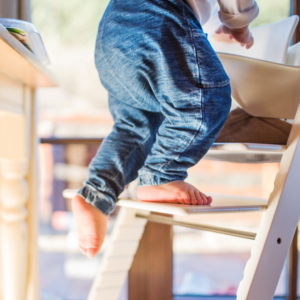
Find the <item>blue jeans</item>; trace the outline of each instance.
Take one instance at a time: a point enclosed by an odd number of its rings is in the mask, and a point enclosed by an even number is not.
[[[217,56],[210,45],[197,18],[184,0],[111,0],[100,23],[96,44],[95,59],[101,82],[109,93],[109,108],[115,122],[112,133],[104,140],[89,167],[89,177],[79,193],[84,199],[107,215],[114,209],[118,196],[123,190],[125,185],[139,177],[139,185],[158,185],[177,180],[184,180],[187,176],[187,169],[195,164],[206,154],[226,120],[231,106],[231,93],[229,80]]]

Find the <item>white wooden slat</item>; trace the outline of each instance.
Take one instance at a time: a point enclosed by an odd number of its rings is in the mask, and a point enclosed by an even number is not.
[[[112,256],[120,256],[134,254],[140,242],[135,240],[133,241],[115,242],[110,248],[110,252]]]
[[[142,226],[136,225],[138,226],[131,226],[120,228],[116,231],[115,236],[119,241],[129,241],[133,240],[133,242],[136,238],[136,236],[138,236],[142,234],[144,230],[144,227]]]
[[[232,195],[218,194],[208,194],[212,196],[213,200],[212,205],[192,205],[174,204],[151,202],[143,202],[136,200],[124,199],[120,199],[117,204],[118,206],[139,209],[147,211],[177,215],[199,214],[208,213],[215,213],[238,212],[264,211],[267,207],[267,200],[265,199],[250,197],[245,197]]]
[[[98,285],[99,283],[98,287],[109,287],[122,286],[127,277],[128,273],[127,271],[122,271],[124,272],[117,271],[119,272],[110,272],[102,273],[102,275],[103,276],[99,277]]]
[[[95,292],[97,296],[93,299],[102,300],[118,300],[119,296],[120,296],[120,292],[122,288],[122,286],[118,286],[120,287],[102,288],[98,288]]]
[[[121,256],[111,257],[111,256],[105,260],[103,260],[103,268],[110,271],[121,271],[128,270],[128,269],[131,265],[133,258],[133,256],[131,255],[126,255],[128,256],[119,257]]]
[[[286,145],[268,144],[246,143],[214,143],[210,149],[209,151],[216,154],[219,153],[234,153],[236,154],[241,153],[245,153],[250,154],[248,153],[263,154],[283,154],[286,149]]]

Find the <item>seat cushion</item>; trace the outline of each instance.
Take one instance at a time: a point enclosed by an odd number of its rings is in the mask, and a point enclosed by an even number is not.
[[[292,125],[284,121],[278,119],[259,117],[255,117],[250,115],[240,108],[237,108],[231,111],[226,121],[215,142],[220,143],[248,143],[269,144],[286,145],[288,138]]]

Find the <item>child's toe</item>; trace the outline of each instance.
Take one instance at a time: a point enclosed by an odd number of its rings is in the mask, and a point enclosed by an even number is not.
[[[190,191],[189,193],[191,201],[192,206],[193,205],[196,205],[197,203],[197,199],[194,191]]]
[[[208,200],[206,195],[202,193],[201,193],[203,200],[203,205],[207,205],[208,204]]]
[[[184,204],[190,205],[191,203],[191,198],[189,194],[187,193],[183,193],[182,197],[181,197],[183,205]]]
[[[97,249],[93,248],[89,248],[88,250],[87,248],[86,255],[88,258],[93,258],[97,253],[98,252]]]
[[[201,198],[201,194],[198,190],[196,193],[197,197],[197,203],[198,205],[202,205],[203,203],[202,196]]]
[[[208,205],[210,205],[212,202],[212,197],[210,196],[207,197],[208,201]]]

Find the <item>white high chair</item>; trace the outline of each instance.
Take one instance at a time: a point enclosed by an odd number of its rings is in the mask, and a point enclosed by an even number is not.
[[[265,49],[263,53],[254,49],[251,53],[255,58],[222,53],[218,54],[231,80],[232,96],[245,111],[252,115],[273,118],[294,119],[287,145],[229,144],[222,144],[214,145],[208,155],[215,154],[226,159],[226,154],[234,154],[246,157],[250,154],[273,155],[277,160],[281,160],[280,169],[274,183],[274,189],[268,200],[249,197],[241,197],[226,195],[212,195],[214,200],[210,206],[195,206],[168,204],[147,203],[129,199],[120,199],[117,205],[121,207],[108,248],[107,248],[97,276],[93,284],[88,300],[118,300],[128,273],[130,269],[147,221],[171,225],[179,225],[251,239],[255,239],[250,258],[244,272],[244,277],[239,286],[237,294],[237,300],[273,300],[274,293],[297,226],[300,214],[300,104],[300,45],[298,44],[287,49],[289,40],[298,21],[298,17],[292,17],[281,22],[280,26],[276,23],[261,28],[261,33],[257,30],[258,34],[269,32],[271,27],[275,28],[279,36],[281,46],[278,54],[274,53],[274,43],[271,44],[271,50],[265,40],[256,39],[256,43],[262,42],[263,46],[254,45],[258,48]],[[172,215],[186,215],[197,214],[201,220],[201,215],[209,213],[247,212],[260,211],[264,212],[260,227],[257,233],[191,223],[177,222],[171,217],[149,214],[153,212]],[[171,293],[169,297],[162,300],[172,300]],[[284,34],[282,27],[289,31]],[[240,52],[245,51],[239,48]]]

